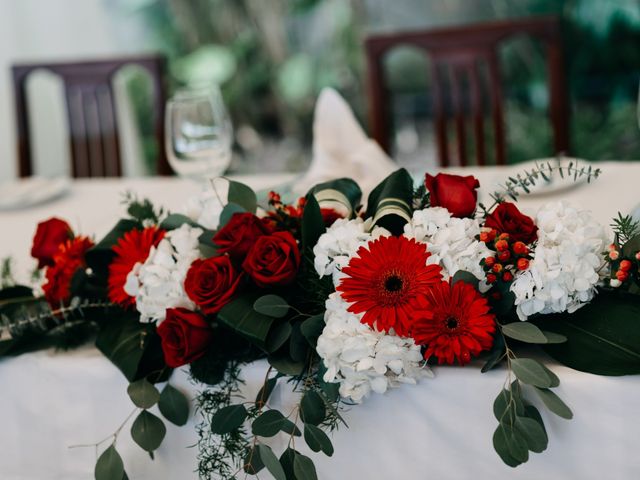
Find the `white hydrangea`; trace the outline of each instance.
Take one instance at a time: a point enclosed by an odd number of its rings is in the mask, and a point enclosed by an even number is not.
[[[184,290],[184,280],[191,263],[200,256],[198,245],[198,237],[203,233],[202,229],[183,224],[180,228],[168,232],[158,246],[151,249],[148,257],[143,264],[138,263],[129,274],[124,289],[126,293],[136,298],[136,307],[140,313],[140,322],[159,321],[164,321],[166,309],[180,307],[195,309],[195,304],[189,299]]]
[[[427,243],[427,248],[431,255],[428,260],[427,264],[439,264],[443,269],[443,275],[445,279],[453,275],[460,270],[470,272],[480,280],[485,280],[485,274],[480,264],[481,260],[492,254],[485,244],[476,239],[480,232],[480,225],[477,219],[452,217],[447,209],[440,207],[433,207],[414,211],[411,222],[407,223],[404,228],[404,236],[415,239],[420,242]],[[487,285],[480,285],[486,289]]]
[[[219,220],[223,207],[216,192],[211,187],[204,190],[197,195],[190,197],[182,208],[183,213],[195,222],[210,230],[216,230],[219,224]]]
[[[593,217],[589,211],[577,209],[564,202],[552,202],[542,207],[535,218],[538,229],[538,242],[532,254],[533,259],[528,270],[517,274],[510,290],[515,294],[515,303],[519,318],[524,321],[531,315],[539,313],[544,314],[566,312],[571,313],[592,300],[596,292],[595,287],[599,280],[599,272],[604,262],[601,253],[609,242],[604,229]]]
[[[342,299],[339,293],[335,292],[327,298],[325,318],[326,325],[317,342],[317,351],[327,369],[323,379],[327,382],[340,382],[339,392],[341,396],[358,403],[362,401],[370,392],[383,393],[390,387],[402,383],[415,384],[417,379],[424,376],[433,376],[431,370],[424,364],[419,346],[410,338],[404,338],[374,330],[360,321],[362,314],[354,314],[347,311],[349,304]]]
[[[352,220],[344,219],[336,220],[319,239],[313,250],[315,269],[321,277],[331,275],[336,286],[341,278],[341,269],[348,264],[350,259],[360,247],[381,236],[387,236],[391,234],[385,229],[380,227],[374,227],[373,231],[369,232],[372,223],[371,219],[363,221],[360,217]]]

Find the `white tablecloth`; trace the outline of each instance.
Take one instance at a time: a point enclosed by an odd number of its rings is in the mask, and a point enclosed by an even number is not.
[[[336,480],[362,478],[377,480],[402,478],[479,479],[640,479],[640,458],[637,454],[638,427],[640,423],[640,376],[602,377],[581,373],[559,366],[552,367],[562,381],[558,392],[576,413],[573,421],[566,421],[542,411],[549,436],[549,449],[515,470],[504,465],[492,449],[491,440],[496,424],[492,414],[492,403],[504,382],[504,370],[481,374],[473,364],[464,368],[435,367],[436,378],[368,398],[362,406],[350,407],[344,416],[349,426],[331,435],[336,451],[332,458],[312,453],[320,479]],[[68,448],[75,444],[91,444],[109,436],[132,410],[123,375],[90,346],[66,353],[46,351],[0,360],[0,478],[12,480],[91,479],[97,452],[92,448]],[[121,212],[120,193],[127,188],[176,210],[193,191],[193,185],[176,179],[151,179],[147,180],[103,180],[75,182],[72,194],[51,204],[18,212],[0,212],[0,256],[13,255],[19,268],[29,268],[28,251],[36,222],[53,215],[69,219],[78,232],[104,235]],[[126,427],[117,444],[131,479],[195,479],[196,454],[194,425],[199,420],[192,417],[187,427],[168,426],[167,436],[153,461],[132,442]],[[637,186],[640,176],[640,163],[602,163],[603,176],[595,182],[563,193],[562,198],[590,209],[605,224],[618,209],[627,212],[640,202]],[[254,398],[267,369],[265,362],[257,362],[244,368],[247,398]],[[505,171],[495,168],[465,170],[478,177],[487,190]],[[265,188],[287,180],[290,176],[243,179],[255,188]],[[186,372],[177,371],[171,382],[192,396],[198,388],[190,384]],[[271,398],[277,405],[291,404],[293,400],[287,386],[280,386]],[[543,202],[560,196],[524,198],[519,206],[531,213]]]

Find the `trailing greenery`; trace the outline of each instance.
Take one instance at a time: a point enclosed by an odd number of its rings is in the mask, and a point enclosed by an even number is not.
[[[631,215],[624,216],[618,211],[618,217],[613,219],[613,223],[610,225],[612,228],[616,238],[616,243],[619,245],[623,245],[630,241],[634,237],[640,234],[640,221],[635,221]]]

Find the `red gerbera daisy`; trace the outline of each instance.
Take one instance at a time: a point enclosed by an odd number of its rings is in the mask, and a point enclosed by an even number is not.
[[[392,327],[398,335],[406,336],[409,332],[409,327],[413,317],[413,311],[410,300],[416,296],[425,293],[429,287],[441,281],[441,267],[437,265],[425,265],[430,254],[426,249],[426,245],[404,237],[381,237],[360,248],[357,253],[341,271],[347,275],[340,283],[337,289],[345,300],[352,303],[348,309],[352,313],[365,313],[360,322],[370,325],[380,331],[389,331]]]
[[[108,296],[110,301],[125,307],[129,307],[135,305],[135,298],[127,294],[124,289],[127,277],[137,263],[143,263],[147,258],[152,247],[157,246],[164,236],[165,231],[154,226],[142,230],[134,228],[123,235],[112,249],[115,254],[115,257],[109,267],[108,290]]]
[[[85,258],[85,253],[95,244],[87,237],[80,236],[66,241],[59,246],[57,251],[53,257],[53,265],[46,269],[45,277],[47,281],[42,287],[47,300],[52,306],[56,306],[63,302],[68,301],[71,295],[70,286],[74,275],[79,269],[86,267]]]
[[[453,286],[447,281],[444,281],[430,289],[426,295],[415,299],[414,308],[417,315],[413,323],[411,334],[417,344],[426,346],[425,357],[435,356],[440,364],[444,363],[453,364],[455,358],[461,366],[468,363],[472,357],[492,347],[493,341],[492,334],[496,331],[495,316],[490,311],[488,301],[470,284],[458,280]]]

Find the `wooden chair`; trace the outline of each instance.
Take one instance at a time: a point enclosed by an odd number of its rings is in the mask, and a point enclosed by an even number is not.
[[[382,61],[385,54],[394,47],[401,45],[415,46],[425,51],[432,59],[431,78],[435,130],[439,159],[442,166],[449,166],[452,158],[447,137],[447,125],[453,117],[457,141],[457,156],[462,166],[467,165],[466,122],[468,114],[472,118],[477,164],[484,165],[486,160],[484,126],[485,99],[488,93],[495,138],[495,157],[498,164],[505,164],[505,137],[503,111],[504,104],[497,50],[498,44],[507,37],[524,34],[541,40],[546,47],[550,96],[550,117],[553,128],[555,153],[569,151],[568,100],[564,77],[560,22],[557,17],[536,17],[519,20],[499,21],[452,28],[444,28],[421,32],[408,32],[384,35],[374,35],[366,39],[365,45],[369,72],[370,118],[373,138],[388,152],[390,144],[390,116],[386,100],[389,94],[385,79]],[[469,85],[469,95],[463,94],[463,83]],[[483,79],[483,72],[488,72],[488,78]],[[465,97],[469,99],[467,107],[464,101]],[[445,103],[448,95],[450,107]]]
[[[64,85],[70,136],[70,147],[72,159],[72,173],[74,177],[95,177],[122,176],[122,163],[112,82],[114,76],[123,66],[134,65],[144,68],[151,76],[154,90],[153,97],[154,110],[153,131],[159,147],[159,154],[157,162],[157,173],[161,175],[172,174],[164,152],[164,112],[166,96],[165,81],[166,63],[163,57],[157,55],[72,63],[44,63],[12,66],[12,71],[16,102],[19,175],[25,177],[33,174],[31,145],[27,107],[26,82],[29,74],[36,70],[45,69],[60,77]]]

